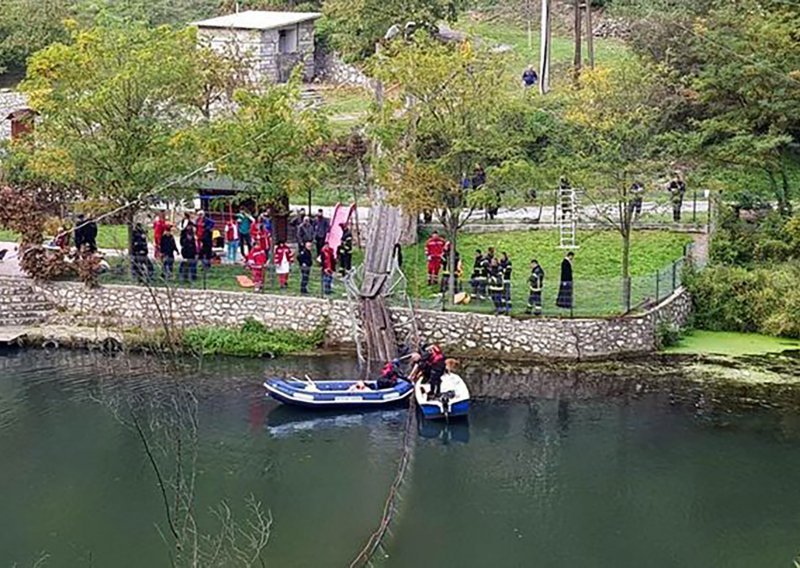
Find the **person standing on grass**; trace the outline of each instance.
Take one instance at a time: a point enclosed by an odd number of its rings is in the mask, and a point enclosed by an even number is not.
[[[433,231],[431,237],[426,241],[425,248],[425,252],[427,261],[428,285],[434,285],[438,283],[442,262],[443,252],[444,254],[445,241],[439,236],[438,231]]]
[[[149,258],[149,253],[145,230],[141,223],[137,223],[134,228],[132,236],[133,272],[139,282],[144,284],[151,281],[153,273],[153,266]]]
[[[254,219],[244,207],[242,207],[237,215],[237,221],[239,237],[240,251],[243,258],[247,258],[252,249],[251,230]]]
[[[499,263],[499,266],[502,272],[503,278],[503,298],[505,311],[506,315],[510,315],[512,306],[511,289],[512,267],[512,262],[507,253],[502,251],[501,259]]]
[[[679,173],[675,172],[668,186],[668,190],[670,193],[670,198],[673,208],[673,221],[677,223],[681,221],[681,213],[683,201],[686,190],[686,186]]]
[[[336,269],[336,261],[333,249],[327,242],[325,242],[320,253],[318,260],[321,266],[323,289],[323,293],[327,296],[332,294],[333,277]]]
[[[314,226],[311,221],[310,217],[306,216],[300,223],[297,230],[297,234],[298,248],[304,248],[306,243],[315,241],[314,235],[315,231]]]
[[[210,268],[211,260],[213,253],[213,233],[214,221],[207,216],[201,211],[197,217],[198,225],[197,230],[199,234],[198,240],[199,246],[199,258],[201,259],[203,266],[206,270]]]
[[[237,261],[237,251],[239,244],[239,238],[238,227],[233,218],[229,218],[224,229],[224,233],[227,255],[226,253],[227,260],[233,263]]]
[[[574,253],[570,251],[562,261],[561,266],[561,270],[559,290],[556,302],[556,306],[565,309],[573,309],[573,267]]]
[[[526,88],[534,87],[538,82],[538,75],[533,66],[534,65],[528,65],[528,67],[524,70],[522,74],[522,78],[523,86]]]
[[[346,275],[350,271],[352,267],[353,237],[351,232],[347,223],[341,223],[342,235],[340,244],[337,250],[338,259],[342,276]]]
[[[274,262],[276,273],[278,276],[280,289],[286,289],[288,286],[288,279],[291,265],[294,261],[294,257],[291,250],[283,240],[280,240],[277,245],[274,252]]]
[[[497,260],[495,258],[489,268],[487,283],[488,281],[488,290],[495,308],[495,316],[500,315],[504,311],[503,288],[503,272]]]
[[[190,221],[182,231],[181,229],[180,238],[181,252],[182,260],[179,268],[180,280],[187,283],[194,282],[197,278],[197,248],[193,225]]]
[[[306,214],[305,209],[302,208],[297,211],[296,215],[292,218],[289,224],[292,230],[291,236],[298,245],[299,249],[303,248],[304,242],[300,239],[298,231],[300,226],[301,226],[306,218]]]
[[[330,221],[325,217],[322,209],[319,209],[314,223],[314,238],[318,254],[321,254],[323,247],[325,244],[330,228]]]
[[[97,252],[97,241],[98,227],[96,223],[93,219],[89,218],[85,223],[84,228],[84,244],[88,252],[93,253]]]
[[[300,266],[301,278],[300,292],[304,295],[308,295],[308,284],[309,282],[311,269],[313,265],[312,245],[311,241],[306,241],[301,247],[298,256],[298,261]]]
[[[159,241],[159,256],[162,262],[163,268],[163,278],[167,281],[172,279],[175,256],[177,249],[176,243],[174,237],[171,232],[171,226],[167,223],[163,229],[161,237]]]
[[[542,312],[542,293],[545,274],[543,270],[536,259],[531,260],[531,273],[528,280],[529,286],[529,295],[527,308],[524,312],[529,315],[532,313],[537,316],[540,316]]]
[[[154,254],[157,261],[161,256],[161,251],[160,244],[162,236],[163,235],[168,224],[165,218],[165,210],[160,210],[153,224],[154,238]]]
[[[259,292],[263,289],[264,279],[264,270],[267,264],[267,256],[260,242],[256,241],[251,249],[246,261],[246,266],[250,269],[254,285],[254,291]]]

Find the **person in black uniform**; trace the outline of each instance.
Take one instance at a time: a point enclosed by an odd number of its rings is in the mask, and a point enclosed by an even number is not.
[[[430,385],[430,389],[428,393],[428,400],[434,399],[440,397],[442,377],[446,370],[446,360],[440,348],[436,345],[431,346],[423,349],[421,353],[413,353],[411,361],[417,365],[417,374],[422,376],[422,382]]]
[[[171,280],[173,272],[173,268],[177,249],[176,243],[174,237],[171,232],[171,225],[166,225],[166,226],[160,240],[159,244],[163,269],[163,278],[166,280]]]
[[[477,249],[473,265],[473,270],[471,276],[471,282],[473,294],[479,297],[484,295],[486,283],[484,273],[483,275],[485,258],[480,249]]]
[[[339,259],[340,271],[343,277],[352,269],[353,235],[346,223],[342,223],[341,226],[343,231],[340,243],[337,250],[337,255]]]
[[[300,289],[301,294],[308,294],[308,287],[311,270],[313,266],[312,241],[306,241],[300,248],[298,259],[301,274]]]
[[[141,223],[137,223],[134,228],[132,235],[132,250],[133,254],[132,263],[132,268],[133,274],[140,283],[148,282],[152,279],[153,267],[148,255],[148,247],[146,238],[146,234]]]
[[[197,245],[194,230],[194,225],[191,222],[184,227],[180,234],[181,255],[183,259],[180,264],[179,270],[180,274],[180,278],[182,282],[194,282],[197,278]]]
[[[545,274],[543,270],[536,259],[531,260],[531,273],[529,277],[529,295],[528,304],[525,313],[539,316],[542,312],[542,298],[543,282]]]
[[[503,272],[499,264],[496,260],[493,260],[488,270],[488,290],[495,308],[495,315],[500,315],[504,310],[503,287]]]
[[[503,295],[504,307],[506,315],[510,315],[512,305],[511,292],[512,262],[507,253],[503,251],[499,265],[503,276]]]
[[[556,302],[557,307],[571,310],[573,307],[573,275],[572,264],[574,257],[574,253],[570,251],[563,260],[561,264],[560,286]]]

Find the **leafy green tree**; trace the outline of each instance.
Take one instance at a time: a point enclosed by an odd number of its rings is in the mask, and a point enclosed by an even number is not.
[[[3,0],[0,12],[0,73],[7,69],[23,69],[28,56],[56,41],[61,41],[69,36],[63,21],[72,15],[73,0]]]
[[[520,187],[507,181],[519,178],[520,170],[534,177],[536,170],[527,163],[530,138],[537,136],[523,119],[528,112],[515,103],[508,91],[497,86],[502,83],[502,66],[495,55],[483,50],[474,50],[469,43],[458,46],[443,44],[422,38],[417,34],[412,42],[397,40],[377,60],[375,74],[392,94],[371,118],[372,133],[380,142],[381,150],[373,156],[378,181],[388,192],[390,200],[415,215],[426,210],[435,212],[445,228],[452,245],[456,247],[458,231],[469,218],[475,208],[493,204],[500,189],[511,190]],[[478,163],[487,169],[488,176],[485,186],[472,189],[465,183]],[[454,292],[452,256],[450,294]]]
[[[565,94],[564,123],[552,150],[562,156],[549,167],[561,167],[574,185],[586,188],[586,198],[591,204],[597,220],[615,228],[622,240],[622,260],[623,303],[629,306],[631,297],[630,274],[631,237],[635,219],[633,201],[638,197],[631,189],[635,182],[652,186],[655,179],[662,175],[669,163],[658,129],[658,120],[665,88],[658,69],[644,64],[635,58],[628,58],[612,68],[600,67],[593,70],[584,70],[577,85]]]
[[[225,155],[217,164],[217,172],[229,176],[246,185],[248,195],[259,203],[269,206],[278,216],[288,213],[288,197],[293,194],[302,194],[312,187],[318,186],[321,175],[325,173],[325,163],[313,153],[329,138],[329,127],[326,114],[316,108],[301,104],[299,68],[288,83],[268,86],[263,92],[257,93],[240,90],[233,96],[238,108],[232,116],[211,122],[198,133],[204,153],[210,157]]]
[[[31,106],[40,113],[28,163],[34,173],[54,181],[79,187],[90,196],[117,205],[130,205],[126,210],[130,224],[141,205],[139,197],[160,187],[193,168],[196,157],[187,155],[179,137],[196,115],[186,103],[187,89],[194,88],[196,38],[193,30],[175,31],[165,27],[150,29],[138,23],[72,30],[71,42],[54,44],[32,56],[22,88],[29,96]]]
[[[339,51],[349,60],[365,59],[374,53],[376,43],[382,40],[392,26],[398,26],[401,31],[409,22],[413,22],[419,27],[434,25],[443,20],[455,21],[461,7],[460,0],[327,0],[323,6],[324,20],[320,23],[323,37],[328,36],[333,48]]]

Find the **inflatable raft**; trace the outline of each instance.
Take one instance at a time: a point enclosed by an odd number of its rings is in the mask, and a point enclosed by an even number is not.
[[[440,396],[432,400],[427,397],[431,386],[418,381],[415,387],[415,394],[417,405],[425,419],[446,419],[468,415],[470,403],[470,394],[466,384],[459,375],[452,373],[445,373],[442,377]]]
[[[363,383],[369,388],[361,390],[354,390],[359,381],[353,380],[334,380],[314,381],[308,378],[304,380],[293,378],[273,378],[265,381],[264,386],[271,397],[283,403],[308,408],[341,409],[358,409],[382,407],[397,404],[406,399],[413,390],[413,384],[403,379],[398,380],[394,387],[386,389],[377,389],[375,381],[367,381]]]

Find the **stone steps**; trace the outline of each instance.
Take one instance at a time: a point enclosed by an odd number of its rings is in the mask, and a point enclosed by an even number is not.
[[[46,322],[56,311],[53,305],[28,282],[23,280],[12,278],[0,278],[0,327],[37,325]]]

